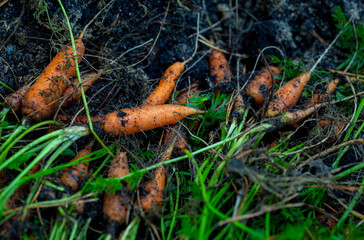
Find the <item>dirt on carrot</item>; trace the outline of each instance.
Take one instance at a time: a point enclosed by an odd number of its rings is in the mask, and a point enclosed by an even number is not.
[[[22,101],[25,95],[29,90],[30,89],[30,85],[24,85],[24,86],[20,88],[15,92],[9,95],[5,98],[5,103],[6,107],[10,108],[14,113],[19,113],[22,107]]]
[[[75,64],[71,45],[67,45],[65,50],[59,52],[50,63],[25,95],[22,102],[22,112],[24,116],[33,118],[34,120],[39,121],[49,118],[53,112],[55,112],[58,106],[57,101],[63,94],[64,90],[68,87],[68,79],[74,75],[75,71]],[[84,53],[85,49],[84,45],[81,39],[75,40],[77,56],[77,61],[80,62]]]
[[[210,75],[213,79],[214,78],[215,83],[226,82],[230,82],[230,81],[233,76],[231,71],[228,65],[228,62],[224,54],[220,51],[216,50],[212,50],[212,51],[209,56],[208,61],[209,59]]]

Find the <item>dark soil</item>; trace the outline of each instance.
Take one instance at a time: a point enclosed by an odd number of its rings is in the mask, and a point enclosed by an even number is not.
[[[309,69],[338,32],[332,17],[334,6],[341,6],[348,17],[356,1],[327,0],[309,1],[298,1],[294,0],[280,1],[271,0],[261,1],[240,1],[237,8],[234,1],[224,0],[189,0],[171,1],[168,8],[168,1],[160,0],[142,0],[136,1],[116,0],[111,6],[106,8],[87,30],[83,40],[86,47],[85,57],[80,66],[82,73],[97,69],[103,69],[108,72],[86,92],[91,115],[98,116],[123,108],[138,106],[154,88],[168,66],[177,61],[187,60],[194,52],[195,48],[198,14],[200,34],[207,39],[213,39],[216,45],[234,54],[229,55],[231,68],[236,77],[239,69],[240,79],[234,78],[235,82],[223,88],[222,92],[232,93],[239,79],[240,85],[248,78],[241,73],[244,64],[247,70],[246,74],[259,70],[266,64],[261,57],[255,70],[254,66],[259,52],[270,46],[278,47],[286,57],[297,62],[301,61]],[[11,0],[0,7],[0,83],[0,93],[3,98],[12,92],[6,85],[15,90],[27,83],[33,82],[40,74],[61,47],[69,42],[69,34],[65,20],[57,1],[39,1]],[[63,0],[75,37],[79,35],[83,28],[109,1],[87,0]],[[177,85],[177,89],[183,89],[196,79],[212,91],[214,87],[213,82],[208,75],[209,69],[206,55],[210,48],[199,41],[197,51]],[[336,68],[346,57],[346,52],[336,46],[322,61],[317,69]],[[140,144],[159,141],[159,136],[140,134],[123,140],[126,145],[132,145],[135,149]],[[80,102],[71,105],[60,112],[72,115],[84,105]],[[92,217],[101,218],[99,211],[100,205],[94,204],[89,213]],[[272,54],[282,58],[277,50],[269,49],[263,53],[265,57]],[[238,58],[237,54],[246,54],[249,58]],[[97,223],[97,229],[106,228],[102,223]],[[355,154],[351,151],[344,162]],[[101,135],[106,140],[115,140]],[[143,137],[143,143],[136,141]],[[222,21],[212,28],[209,26]]]

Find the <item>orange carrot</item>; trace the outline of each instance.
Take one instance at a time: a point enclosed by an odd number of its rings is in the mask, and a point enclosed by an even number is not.
[[[30,115],[35,121],[40,121],[50,117],[57,107],[56,101],[62,96],[64,91],[68,86],[67,82],[69,78],[73,76],[75,72],[75,65],[72,48],[68,45],[65,50],[59,52],[38,78],[35,84],[33,84],[25,96],[22,102],[22,112],[24,116]],[[75,40],[76,50],[78,55],[77,60],[80,62],[85,49],[81,39]]]
[[[199,96],[199,93],[201,90],[200,86],[196,83],[195,84],[191,84],[193,85],[187,89],[184,90],[180,92],[180,94],[178,98],[178,104],[182,104],[181,105],[186,103],[188,99],[192,98],[197,92],[197,96]]]
[[[180,75],[183,71],[185,67],[183,63],[179,62],[176,62],[167,69],[159,83],[157,87],[144,102],[143,105],[158,105],[166,103],[170,96]]]
[[[60,182],[64,185],[68,187],[74,192],[76,192],[79,188],[81,183],[87,174],[89,165],[89,161],[84,163],[80,163],[76,165],[74,165],[68,168],[66,168],[64,172],[60,178]],[[88,144],[85,148],[79,151],[72,161],[75,161],[91,153],[93,144],[93,140],[92,142]],[[82,160],[85,160],[90,158],[86,158]]]
[[[277,130],[289,125],[292,125],[304,119],[308,116],[313,113],[317,110],[317,106],[313,106],[306,109],[300,110],[291,110],[284,113],[278,115],[274,118],[270,119],[268,122],[274,126],[268,131],[272,131]]]
[[[327,84],[326,85],[323,92],[318,94],[314,94],[312,98],[312,99],[309,100],[308,105],[308,106],[312,106],[312,105],[321,103],[322,101],[326,101],[329,95],[334,92],[340,80],[338,79],[334,79],[336,80],[333,80]]]
[[[288,110],[293,108],[299,99],[303,89],[310,78],[311,74],[310,72],[305,72],[297,77],[291,80],[284,85],[274,93],[268,107],[268,110],[266,114],[269,117],[273,117],[280,113],[286,112]]]
[[[129,200],[129,195],[124,191],[122,190],[115,193],[116,194],[111,194],[105,193],[104,198],[103,210],[104,216],[108,221],[108,225],[107,229],[108,233],[110,233],[114,238],[117,226],[125,223],[130,206],[128,202]],[[108,173],[108,178],[119,178],[124,176],[130,173],[129,168],[127,161],[126,152],[121,152],[114,158],[110,166]]]
[[[29,90],[30,89],[30,85],[25,85],[17,90],[17,91],[9,95],[5,98],[5,103],[8,108],[12,109],[15,113],[20,112],[22,105],[22,101],[25,95]]]
[[[140,205],[144,210],[148,210],[152,209],[156,207],[156,208],[160,209],[162,205],[162,201],[164,197],[163,191],[165,190],[166,165],[162,165],[155,169],[153,178],[149,181],[146,183],[145,188],[144,188],[147,193],[147,194],[141,197],[140,200]],[[163,162],[169,160],[173,151],[174,143],[170,144],[166,152],[162,154],[161,158],[159,162]]]
[[[163,142],[164,142],[165,146],[168,146],[174,139],[173,140],[174,136],[176,139],[175,139],[174,148],[176,153],[180,155],[185,154],[184,152],[187,148],[187,142],[186,137],[184,133],[180,128],[179,130],[179,126],[176,124],[166,129]]]
[[[254,79],[248,83],[245,89],[245,93],[254,99],[255,103],[258,105],[262,105],[270,92],[274,81],[276,84],[277,82],[276,74],[278,74],[281,72],[279,68],[273,66],[269,66],[262,71],[256,75]],[[273,73],[273,77],[272,79],[272,75]]]
[[[343,129],[345,125],[345,123],[341,121],[333,122],[335,121],[327,120],[321,120],[314,128],[310,130],[309,135],[312,138],[316,138],[316,142],[321,140],[327,137],[328,138],[326,142],[324,143],[328,144],[331,144],[336,141],[339,135]]]
[[[213,50],[209,56],[209,58],[210,76],[215,77],[215,83],[226,82],[230,82],[230,80],[233,76],[231,71],[228,65],[228,62],[224,55],[221,51]]]
[[[92,122],[94,123],[94,127],[105,131],[108,135],[115,136],[122,136],[129,135],[164,126],[174,124],[181,120],[187,116],[195,114],[202,114],[203,111],[183,106],[170,104],[163,105],[147,105],[140,107],[124,109],[110,113],[102,117],[92,117]],[[75,124],[82,124],[87,123],[87,117],[83,116],[80,116],[75,119]],[[66,116],[59,116],[58,120],[61,122],[69,122]]]
[[[71,81],[73,86],[70,86],[64,91],[63,96],[65,100],[63,104],[62,103],[62,107],[64,107],[70,102],[78,100],[81,96],[81,91],[79,86],[78,88],[79,83],[77,78],[75,78]],[[91,72],[84,75],[83,75],[81,80],[84,92],[86,92],[93,83],[98,80],[98,79],[101,75],[104,72],[101,70],[97,73],[94,71]]]

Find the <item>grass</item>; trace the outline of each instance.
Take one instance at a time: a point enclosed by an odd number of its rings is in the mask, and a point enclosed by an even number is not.
[[[362,196],[364,189],[363,162],[358,162],[354,165],[343,161],[350,151],[355,151],[351,145],[339,149],[331,155],[324,155],[317,160],[310,160],[320,149],[310,142],[307,133],[321,116],[312,116],[297,127],[288,127],[272,132],[273,125],[266,119],[260,119],[248,105],[242,112],[241,118],[236,117],[230,107],[232,95],[210,93],[192,97],[188,105],[205,109],[205,113],[187,122],[190,147],[183,156],[177,156],[163,163],[153,163],[164,149],[157,143],[148,142],[147,147],[130,149],[128,159],[138,158],[139,162],[130,162],[131,173],[121,178],[107,178],[105,173],[114,155],[123,150],[117,142],[104,142],[98,137],[99,143],[91,154],[69,163],[85,137],[96,136],[92,128],[73,126],[47,133],[48,126],[55,122],[47,121],[32,125],[26,121],[14,122],[8,109],[4,108],[0,115],[0,172],[7,177],[0,191],[0,227],[17,231],[22,239],[38,238],[43,239],[112,239],[105,231],[105,223],[101,211],[103,194],[118,191],[124,187],[123,182],[128,179],[133,194],[139,194],[142,190],[141,183],[149,179],[151,171],[163,164],[168,166],[167,184],[162,209],[145,212],[135,208],[130,212],[129,221],[119,229],[120,239],[155,238],[166,240],[177,239],[358,239],[364,235],[362,208]],[[350,140],[361,139],[364,126],[361,112],[364,106],[364,99],[360,97],[358,108],[350,112],[350,101],[330,108],[346,114],[346,118],[352,117],[349,127],[335,143],[326,147],[330,148]],[[89,161],[93,168],[80,191],[73,193],[59,183],[58,178],[65,168]],[[303,63],[296,64],[290,59],[279,60],[276,56],[270,59],[282,66],[287,80],[296,76],[305,68]],[[322,79],[333,78],[332,72],[317,71],[303,97],[309,98],[316,86],[322,84]],[[352,40],[354,28],[351,24],[343,35],[342,41]],[[337,7],[335,20],[341,22],[339,27],[348,22]],[[77,205],[85,201],[88,208],[82,215],[77,212]],[[338,46],[348,48],[351,58],[357,49],[340,41]],[[20,198],[10,207],[8,201],[15,192],[20,192]],[[87,116],[90,117],[85,96],[82,91],[83,102]],[[353,94],[347,91],[341,91],[342,96],[334,95],[335,99]],[[356,59],[351,63],[362,71],[362,67]],[[274,137],[278,142],[275,147],[268,149]],[[73,43],[72,30],[67,19],[71,38]],[[55,198],[51,198],[46,192],[54,193]],[[323,115],[334,118],[324,110]],[[38,165],[37,171],[30,170]],[[161,134],[157,131],[148,134]],[[21,225],[22,221],[30,225]],[[80,77],[77,65],[77,76]],[[198,128],[193,127],[199,122]],[[10,228],[5,227],[10,222]]]

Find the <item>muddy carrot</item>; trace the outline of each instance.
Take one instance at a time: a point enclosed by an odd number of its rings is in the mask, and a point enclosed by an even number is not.
[[[89,161],[84,163],[80,163],[78,164],[65,169],[65,170],[60,178],[60,182],[64,185],[69,187],[73,192],[76,192],[80,187],[81,182],[82,182],[87,174],[89,165]],[[79,151],[72,161],[75,161],[91,153],[93,144],[93,140],[92,142],[88,144],[85,148]],[[86,158],[82,160],[85,160],[90,158]]]
[[[143,104],[146,105],[158,105],[166,103],[175,87],[176,82],[183,71],[185,67],[183,63],[179,62],[176,62],[167,69],[159,83],[159,84],[156,88],[144,102]]]
[[[293,79],[288,82],[280,88],[274,93],[270,102],[268,108],[266,115],[269,117],[273,117],[280,113],[286,112],[288,110],[293,108],[299,99],[304,87],[310,78],[311,74],[310,72],[305,72]]]
[[[168,125],[174,124],[181,120],[187,116],[195,114],[202,114],[203,111],[184,106],[169,104],[163,105],[146,105],[142,107],[123,109],[107,114],[103,117],[92,117],[92,122],[94,123],[94,127],[102,130],[107,134],[113,136],[122,136],[129,135]],[[81,116],[75,119],[75,124],[82,124],[87,123],[87,117]],[[63,122],[68,122],[67,116],[59,116],[58,121]]]
[[[274,127],[269,130],[275,130],[280,129],[286,126],[294,124],[304,119],[308,116],[313,113],[317,110],[317,106],[313,106],[302,110],[291,110],[284,113],[278,115],[274,118],[270,119],[268,122],[272,124],[273,126]]]
[[[208,62],[209,60],[210,76],[211,76],[215,78],[215,83],[226,82],[230,82],[230,80],[233,76],[231,71],[228,65],[228,62],[224,55],[221,51],[216,50],[212,50],[211,54],[209,55]]]
[[[327,139],[326,144],[330,144],[337,140],[338,137],[345,125],[345,123],[341,121],[336,121],[336,122],[329,120],[324,120],[326,119],[319,121],[314,128],[309,131],[309,135],[311,139],[316,138],[317,140],[315,141],[320,141],[325,138],[327,137]]]
[[[103,210],[104,216],[108,221],[108,225],[107,229],[108,233],[114,237],[118,225],[125,223],[130,206],[128,202],[129,200],[129,196],[126,191],[123,189],[113,194],[105,193],[104,198]],[[110,166],[108,173],[108,178],[119,178],[129,174],[130,173],[129,168],[127,161],[126,153],[121,152],[114,158]]]
[[[321,103],[323,101],[327,100],[328,96],[335,91],[336,88],[340,80],[338,79],[334,79],[336,80],[333,80],[327,84],[326,85],[322,93],[316,94],[313,95],[312,99],[309,100],[308,105],[308,106],[312,106],[312,105]]]
[[[30,115],[34,120],[39,121],[43,120],[51,116],[52,112],[54,112],[57,107],[56,101],[62,96],[64,91],[68,86],[67,82],[69,78],[73,76],[75,72],[75,65],[72,48],[68,45],[65,50],[58,53],[32,86],[24,97],[22,104],[22,113],[26,116]],[[80,62],[85,50],[83,43],[81,39],[77,39],[75,42],[78,62]]]
[[[255,103],[258,105],[262,105],[269,94],[271,90],[274,81],[276,84],[277,82],[276,74],[278,74],[281,72],[279,68],[273,66],[269,66],[262,71],[256,75],[254,79],[248,83],[245,89],[245,93],[254,99]],[[272,75],[273,73],[273,77],[272,79]]]
[[[5,103],[8,108],[12,109],[15,113],[20,112],[22,105],[22,101],[25,95],[29,90],[30,89],[30,85],[25,85],[17,90],[17,91],[9,95],[5,98]]]
[[[75,78],[72,81],[72,86],[67,87],[63,94],[64,102],[61,107],[64,107],[70,102],[80,99],[81,95],[81,91],[79,86],[78,80],[79,79]],[[103,72],[101,69],[98,73],[93,71],[82,76],[81,79],[82,84],[84,92],[86,92],[93,83],[98,80],[101,75]]]
[[[162,201],[164,197],[163,191],[165,190],[166,165],[162,165],[155,169],[152,179],[146,183],[145,188],[144,188],[147,193],[147,194],[141,197],[139,203],[140,201],[140,206],[145,210],[149,210],[155,208],[156,208],[160,209],[162,205]],[[174,143],[170,144],[166,152],[162,154],[161,158],[158,162],[163,162],[169,160],[173,151]]]

